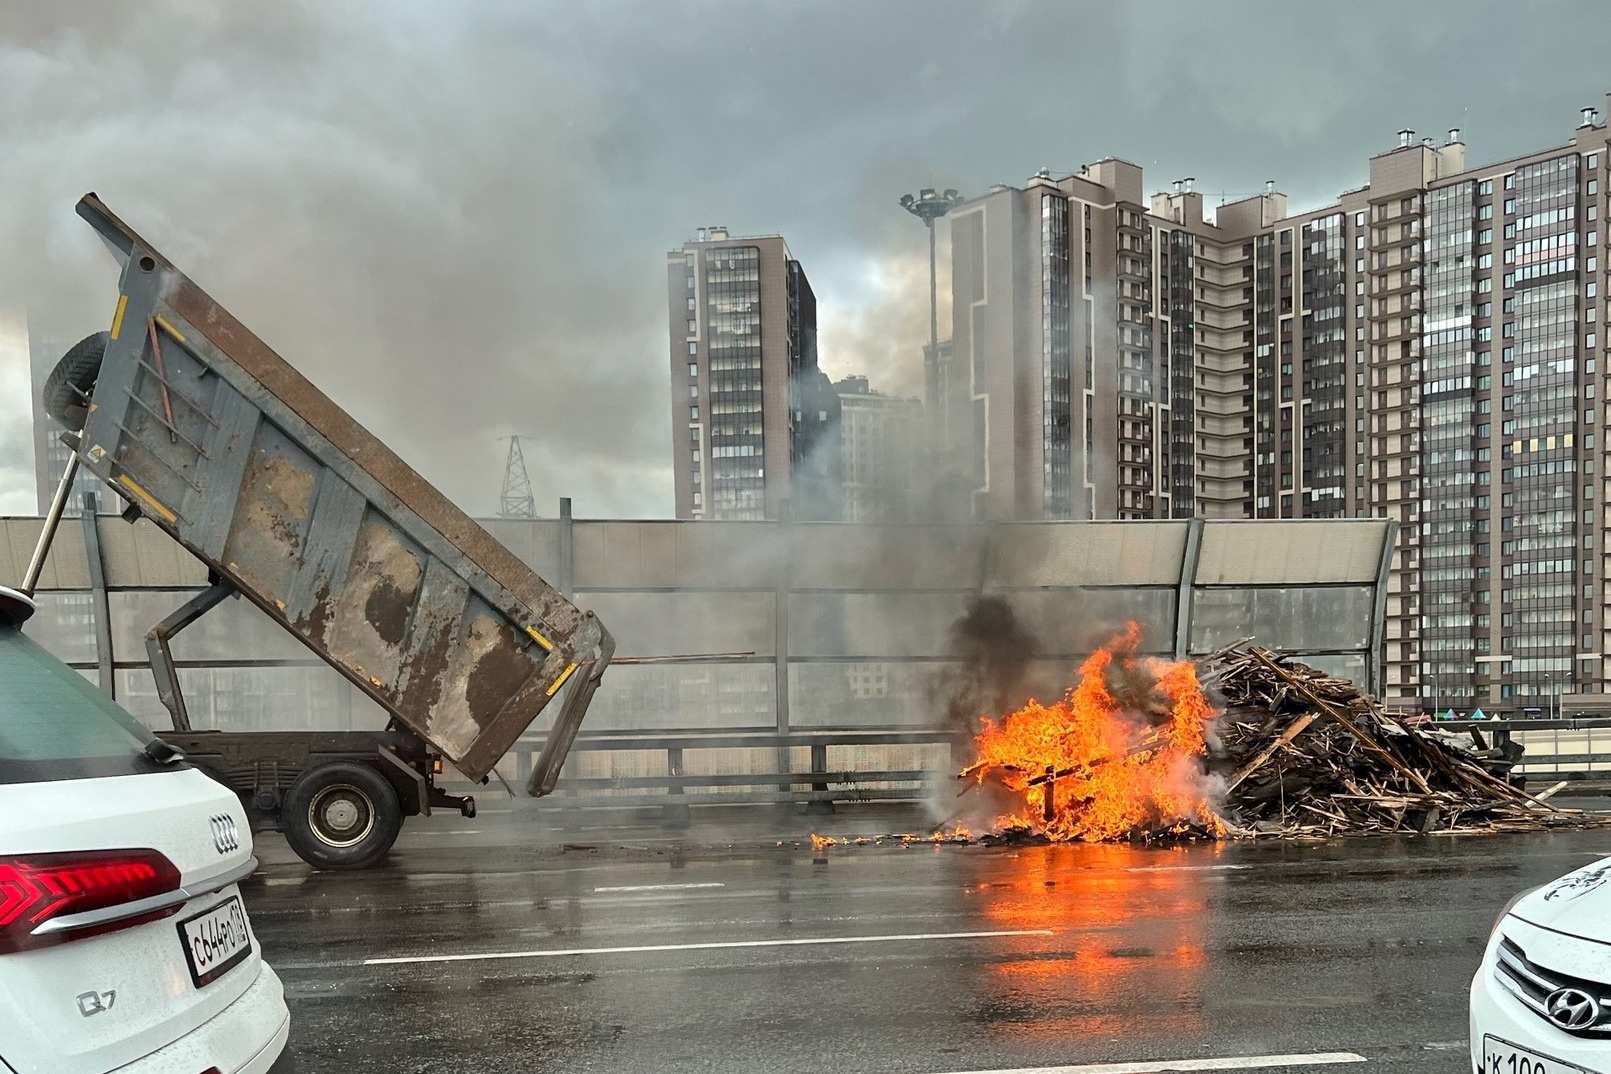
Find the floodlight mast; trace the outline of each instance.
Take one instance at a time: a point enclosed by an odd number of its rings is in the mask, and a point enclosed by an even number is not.
[[[936,411],[939,404],[939,385],[937,315],[937,274],[935,222],[949,213],[962,199],[957,190],[949,189],[939,192],[932,188],[923,188],[917,195],[907,194],[900,197],[900,204],[904,209],[924,222],[928,230],[931,321],[930,345],[925,356],[925,405],[928,415],[927,424],[931,432],[940,425]]]

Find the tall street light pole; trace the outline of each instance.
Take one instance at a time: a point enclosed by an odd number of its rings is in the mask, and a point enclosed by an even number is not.
[[[962,200],[957,190],[951,188],[939,193],[933,188],[924,188],[915,196],[907,193],[900,198],[901,207],[922,220],[928,229],[931,309],[931,335],[929,348],[925,356],[925,403],[928,414],[928,426],[931,432],[940,426],[941,418],[936,412],[939,401],[938,339],[937,332],[937,275],[935,222],[944,216]]]

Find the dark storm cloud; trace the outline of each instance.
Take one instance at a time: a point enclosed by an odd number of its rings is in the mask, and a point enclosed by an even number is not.
[[[110,263],[70,211],[76,195],[93,188],[299,367],[465,507],[486,512],[496,502],[505,434],[526,433],[540,508],[569,493],[582,514],[661,515],[671,508],[662,254],[704,223],[786,235],[822,299],[824,362],[836,373],[859,367],[908,392],[927,327],[923,229],[893,204],[901,192],[928,184],[972,191],[1116,154],[1146,166],[1151,188],[1190,173],[1204,192],[1251,192],[1273,177],[1298,205],[1320,203],[1365,180],[1365,160],[1405,125],[1433,135],[1460,125],[1476,162],[1566,140],[1582,104],[1603,104],[1610,82],[1599,59],[1611,11],[1604,3],[774,3],[510,4],[292,3],[244,6],[168,0],[146,4],[0,0],[0,301],[23,306],[53,336],[104,325],[114,281]]]

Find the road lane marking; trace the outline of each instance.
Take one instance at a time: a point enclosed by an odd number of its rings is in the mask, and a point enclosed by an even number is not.
[[[1143,866],[1125,867],[1124,872],[1204,872],[1249,870],[1255,867],[1251,864],[1215,864],[1211,865],[1199,865],[1177,866],[1173,865],[1159,866]]]
[[[725,883],[717,882],[703,882],[701,883],[672,883],[641,885],[596,887],[592,890],[596,893],[615,893],[672,890],[685,890],[719,888],[725,887]]]
[[[363,959],[361,965],[423,964],[483,960],[688,951],[826,945],[837,945],[1026,936],[1052,936],[1053,930],[1037,929],[835,937],[825,937],[713,942],[666,945],[642,945],[609,947],[388,957]]]
[[[983,1071],[954,1072],[957,1074],[1158,1074],[1162,1072],[1213,1071],[1344,1064],[1366,1062],[1365,1056],[1349,1052],[1330,1052],[1170,1060],[1017,1068]]]

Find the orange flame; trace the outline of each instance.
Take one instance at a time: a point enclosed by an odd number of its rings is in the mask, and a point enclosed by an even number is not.
[[[1025,827],[1056,840],[1103,841],[1141,834],[1181,833],[1196,825],[1217,836],[1225,831],[1205,792],[1203,758],[1207,755],[1207,728],[1216,715],[1203,694],[1191,662],[1174,663],[1137,655],[1141,629],[1131,621],[1124,632],[1088,657],[1079,670],[1079,680],[1056,705],[1046,706],[1034,701],[998,722],[986,716],[975,741],[977,762],[968,771],[981,783],[989,777],[1022,798],[1022,805],[997,820],[1000,827]],[[1045,804],[1049,787],[1053,799],[1049,813]]]

